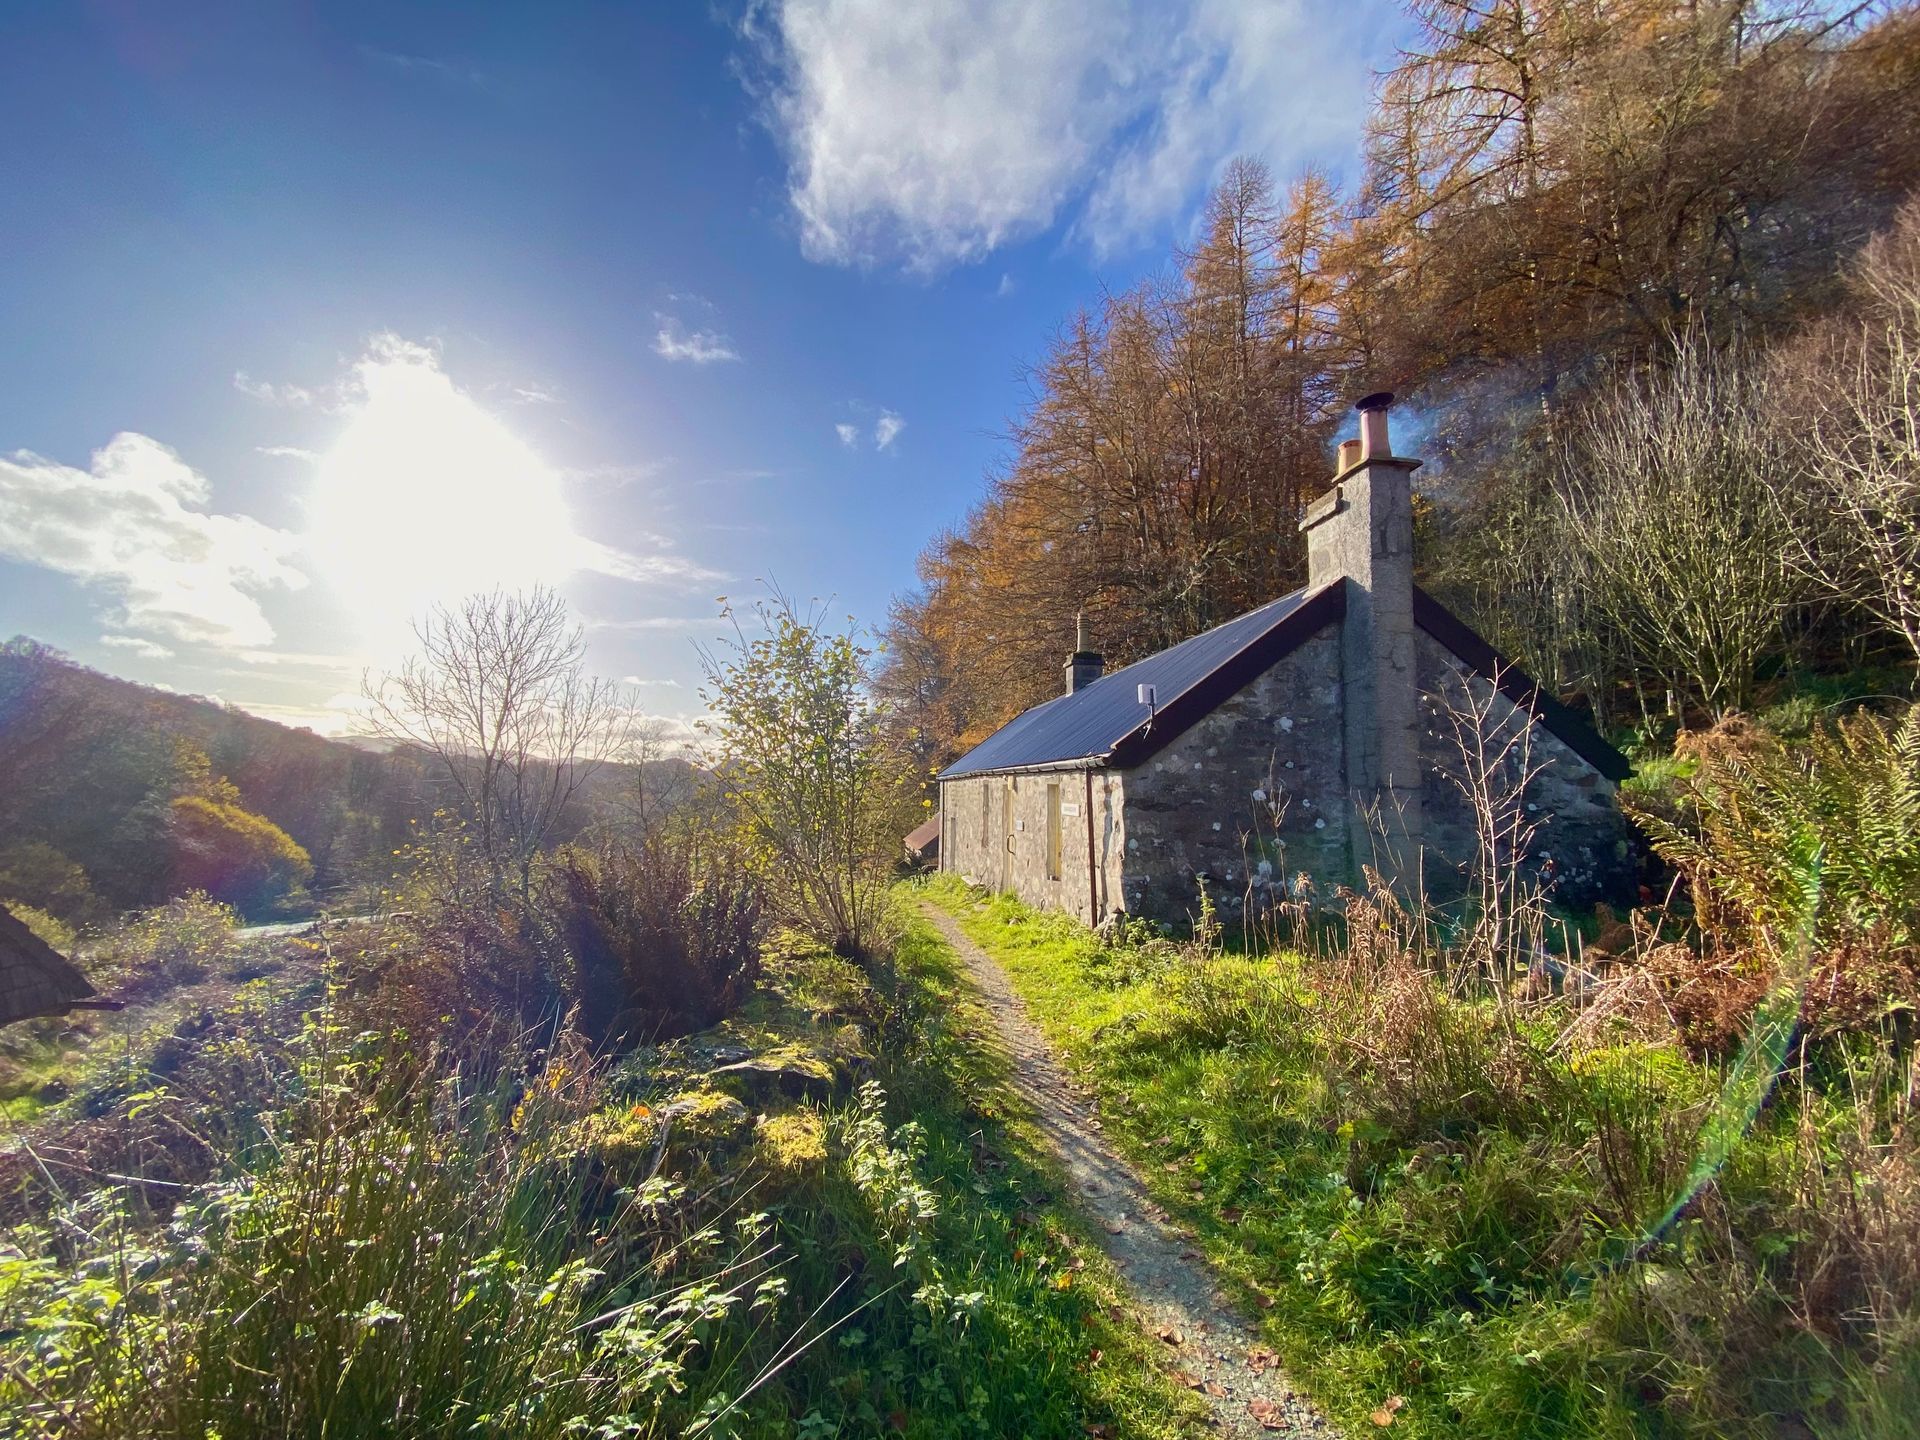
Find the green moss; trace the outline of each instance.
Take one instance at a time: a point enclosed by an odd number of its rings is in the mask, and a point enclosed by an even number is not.
[[[772,1116],[761,1117],[756,1125],[756,1144],[758,1157],[774,1171],[788,1178],[816,1175],[824,1169],[827,1159],[827,1133],[825,1121],[816,1110],[802,1109]]]

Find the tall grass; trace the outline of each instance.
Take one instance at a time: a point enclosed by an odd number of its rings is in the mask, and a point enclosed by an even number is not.
[[[268,1149],[251,1170],[193,1191],[162,1232],[137,1230],[111,1191],[44,1226],[18,1231],[0,1259],[0,1330],[15,1333],[0,1380],[0,1426],[10,1434],[449,1436],[679,1433],[753,1372],[740,1358],[764,1343],[765,1316],[781,1289],[761,1214],[701,1225],[682,1187],[661,1181],[609,1191],[571,1160],[563,1137],[598,1099],[594,1075],[575,1059],[553,1059],[532,1072],[400,1063],[369,1036],[351,1040],[321,1024],[311,1034],[303,1098],[270,1118]]]
[[[1865,1034],[1799,1053],[1776,1085],[1745,1087],[1723,1059],[1700,1060],[1643,1021],[1588,1024],[1593,997],[1471,990],[1379,897],[1350,900],[1345,943],[1271,957],[1180,953],[1152,964],[1103,951],[1087,933],[1003,898],[984,900],[943,879],[928,887],[1006,967],[1038,1019],[1100,1093],[1107,1130],[1267,1324],[1269,1337],[1334,1412],[1357,1427],[1396,1394],[1395,1432],[1446,1437],[1907,1435],[1896,1403],[1920,1312],[1920,1138],[1913,1129],[1914,1056],[1905,1043]]]

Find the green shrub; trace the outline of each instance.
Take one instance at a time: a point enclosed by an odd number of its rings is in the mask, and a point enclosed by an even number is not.
[[[30,906],[75,927],[93,923],[104,917],[105,909],[83,868],[51,845],[35,840],[10,845],[0,856],[0,901]]]
[[[1689,787],[1696,824],[1683,827],[1654,816],[1644,817],[1660,852],[1692,881],[1707,926],[1736,928],[1776,954],[1792,948],[1811,896],[1818,899],[1813,942],[1822,949],[1872,934],[1889,947],[1912,945],[1920,931],[1920,705],[1892,724],[1866,711],[1814,732],[1804,748],[1762,747],[1747,755],[1707,760]]]
[[[12,903],[7,906],[8,912],[25,925],[34,935],[57,951],[65,953],[72,949],[76,936],[72,927],[50,914],[26,904]]]
[[[1802,1021],[1813,1035],[1879,1024],[1892,1012],[1920,1010],[1920,705],[1892,723],[1865,711],[1813,732],[1805,746],[1786,747],[1761,736],[1723,754],[1708,754],[1688,787],[1683,820],[1638,812],[1658,851],[1686,877],[1692,894],[1704,957],[1695,958],[1672,946],[1656,957],[1671,1004],[1705,1017],[1704,1032],[1735,1032],[1786,962],[1805,992]]]
[[[232,953],[233,933],[240,922],[235,910],[202,892],[191,892],[134,916],[101,938],[92,953],[93,965],[106,979],[138,981],[157,979],[176,984],[197,982]]]
[[[250,913],[301,900],[314,872],[308,852],[270,820],[218,797],[194,794],[179,796],[171,802],[169,825],[174,885],[185,890],[204,892]]]

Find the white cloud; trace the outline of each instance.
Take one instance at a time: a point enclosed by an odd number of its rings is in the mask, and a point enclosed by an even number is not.
[[[294,408],[307,408],[316,401],[315,392],[305,387],[291,384],[281,384],[253,379],[244,371],[236,371],[232,380],[235,389],[252,399],[265,404]]]
[[[873,437],[876,449],[887,450],[906,426],[904,419],[894,412],[883,410],[874,428]]]
[[[610,631],[636,631],[643,632],[712,630],[717,632],[726,629],[726,620],[718,612],[703,616],[645,616],[616,619],[590,619],[585,622],[588,629]]]
[[[840,422],[835,424],[834,429],[842,445],[850,448],[857,447],[859,439],[859,427],[849,422]]]
[[[315,462],[320,458],[318,452],[306,448],[287,445],[255,446],[257,453],[277,458],[287,458],[309,463]]]
[[[1076,231],[1100,250],[1175,223],[1233,154],[1260,154],[1283,173],[1333,150],[1351,154],[1369,98],[1368,21],[1346,0],[1053,0],[916,0],[760,0],[742,26],[766,62],[767,119],[789,158],[789,195],[808,257],[840,264],[898,260],[923,271],[980,258],[1002,244],[1038,233],[1077,208]]]
[[[523,386],[516,386],[512,392],[516,399],[527,404],[557,404],[560,399],[559,390],[535,381]]]
[[[273,631],[255,596],[263,589],[304,586],[306,577],[290,563],[296,538],[246,517],[208,513],[211,487],[172,450],[147,436],[123,432],[94,454],[89,470],[79,470],[22,450],[0,460],[0,556],[66,574],[115,597],[108,619],[115,629],[180,641],[232,647],[262,646],[272,641]]]
[[[688,361],[697,365],[736,361],[741,358],[726,335],[710,330],[688,330],[678,317],[668,314],[655,314],[659,327],[653,347],[655,353],[671,361]]]
[[[143,637],[120,634],[104,634],[99,637],[99,643],[109,647],[125,649],[144,659],[161,660],[173,658],[175,653],[172,649]]]
[[[1010,273],[1002,273],[995,290],[995,298],[1006,298],[1014,293],[1017,285]]]
[[[655,687],[677,689],[682,688],[680,682],[676,679],[668,678],[664,679],[646,678],[635,675],[630,675],[623,678],[620,683],[627,686],[640,687]]]

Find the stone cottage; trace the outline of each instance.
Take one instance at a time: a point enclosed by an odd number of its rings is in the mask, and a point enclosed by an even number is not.
[[[1499,796],[1527,837],[1524,860],[1570,902],[1616,896],[1631,887],[1635,861],[1613,789],[1630,767],[1590,728],[1413,583],[1411,474],[1421,462],[1390,453],[1386,394],[1361,400],[1359,438],[1342,444],[1332,488],[1305,512],[1309,578],[1306,587],[1109,675],[1083,627],[1065,666],[1065,693],[1018,716],[939,774],[940,868],[1096,924],[1117,911],[1176,922],[1195,913],[1202,883],[1224,912],[1307,885],[1323,896],[1371,870],[1439,900],[1466,885],[1479,831],[1463,788]]]

